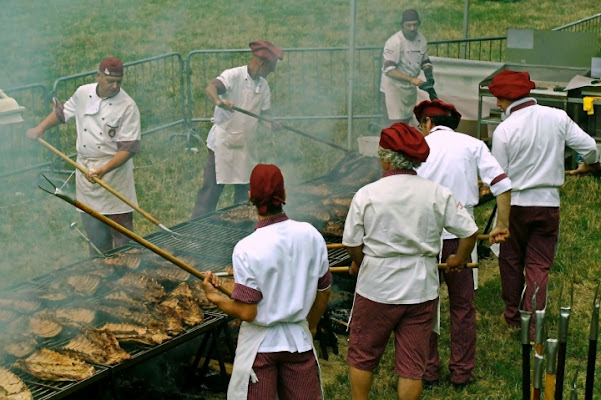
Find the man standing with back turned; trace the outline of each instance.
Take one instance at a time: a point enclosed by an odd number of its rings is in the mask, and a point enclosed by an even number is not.
[[[412,9],[403,11],[401,25],[402,29],[389,38],[384,47],[382,73],[380,89],[382,97],[386,121],[386,126],[390,126],[393,122],[410,122],[413,117],[413,112],[417,99],[417,86],[427,91],[432,99],[437,98],[433,88],[434,82],[432,65],[427,52],[427,40],[418,30],[421,23],[418,13]],[[422,69],[426,78],[425,82],[418,77]]]
[[[252,52],[252,57],[248,65],[225,70],[206,87],[205,92],[210,101],[215,104],[214,123],[207,138],[208,156],[204,174],[203,184],[196,197],[192,217],[197,217],[215,210],[225,184],[234,184],[234,204],[247,200],[248,184],[251,170],[258,162],[257,140],[255,134],[259,122],[256,118],[233,110],[233,106],[258,114],[269,117],[271,107],[269,86],[265,78],[276,69],[277,61],[283,58],[284,51],[268,41],[258,40],[249,44]]]
[[[80,86],[68,101],[64,105],[56,104],[54,110],[37,126],[27,131],[27,136],[33,139],[42,137],[46,130],[75,118],[77,129],[77,162],[89,171],[86,175],[76,170],[76,199],[130,230],[133,230],[133,209],[101,186],[93,182],[94,177],[102,180],[136,205],[137,201],[134,180],[134,166],[132,157],[141,150],[141,131],[139,110],[135,102],[121,87],[124,69],[121,59],[107,56],[100,64],[96,75],[97,83]],[[103,252],[122,245],[129,241],[127,237],[91,216],[82,212],[82,221],[89,239],[97,248]],[[90,246],[90,254],[94,254],[93,246]]]
[[[535,286],[539,287],[536,308],[541,310],[544,306],[550,269],[553,263],[558,240],[560,195],[559,188],[564,182],[565,147],[567,146],[581,154],[586,164],[577,172],[586,172],[599,168],[599,156],[594,139],[585,132],[562,110],[537,104],[536,99],[527,96],[535,86],[528,72],[504,70],[494,76],[488,88],[497,99],[497,104],[506,115],[506,119],[495,129],[492,145],[492,153],[512,181],[511,207],[509,224],[510,238],[500,245],[499,263],[503,298],[505,303],[504,318],[508,325],[514,327],[520,327],[520,318],[518,310],[521,292],[526,282],[524,309],[532,310],[531,301]],[[530,327],[533,334],[534,324]]]

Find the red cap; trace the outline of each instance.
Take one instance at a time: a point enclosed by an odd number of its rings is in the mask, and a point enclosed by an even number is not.
[[[108,76],[112,76],[119,77],[123,76],[123,65],[122,61],[118,58],[112,57],[105,57],[99,65],[98,70],[101,73]]]
[[[492,81],[488,86],[492,94],[496,97],[505,99],[514,100],[526,97],[535,86],[534,82],[530,81],[530,76],[528,72],[521,72],[509,70],[505,70],[500,72],[493,77]]]
[[[270,164],[259,164],[254,167],[250,177],[250,194],[251,200],[258,208],[259,215],[266,215],[269,205],[279,206],[284,203],[284,179],[280,170],[277,166]]]
[[[280,48],[274,45],[268,41],[258,40],[250,43],[249,46],[251,48],[252,54],[256,56],[271,62],[283,59],[284,51]]]
[[[461,118],[461,114],[458,111],[453,104],[446,103],[438,99],[432,100],[434,101],[425,100],[418,104],[414,109],[414,114],[419,122],[423,117],[431,117],[441,115],[454,117],[458,124]]]
[[[417,11],[413,9],[407,9],[402,13],[402,17],[401,24],[408,21],[416,21],[420,22],[420,20],[419,15]]]
[[[398,122],[381,131],[379,146],[386,149],[401,153],[407,161],[418,162],[425,162],[428,156],[430,149],[422,133],[417,130],[406,123],[402,122]]]

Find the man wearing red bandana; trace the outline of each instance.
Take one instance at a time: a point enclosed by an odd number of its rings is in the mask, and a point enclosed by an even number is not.
[[[424,101],[415,107],[414,112],[430,149],[430,156],[417,170],[418,175],[449,188],[472,216],[474,208],[479,202],[478,177],[491,188],[492,193],[496,196],[499,212],[496,225],[490,233],[492,243],[503,241],[508,234],[509,213],[511,194],[511,182],[482,140],[454,131],[460,122],[461,116],[454,105],[438,100]],[[453,386],[462,387],[474,381],[472,374],[476,360],[476,311],[474,302],[478,269],[472,271],[465,269],[449,273],[441,272],[440,276],[447,284],[450,307],[450,319],[451,351],[449,363],[450,379]],[[439,328],[436,324],[430,338],[430,352],[424,378],[426,385],[433,386],[439,382],[440,372],[438,345]],[[445,231],[443,235],[443,245],[440,261],[445,262],[448,255],[455,252],[459,241],[457,237]]]
[[[208,154],[202,186],[197,193],[192,218],[215,210],[225,184],[234,184],[234,202],[239,203],[246,200],[248,189],[248,180],[252,169],[258,162],[258,153],[256,131],[259,122],[256,118],[233,110],[234,106],[269,118],[271,105],[270,90],[266,77],[275,71],[277,62],[283,58],[284,51],[268,41],[258,40],[249,44],[252,54],[250,62],[246,65],[225,70],[206,87],[205,93],[210,101],[215,104],[213,124],[207,139]],[[273,126],[274,122],[267,125]]]
[[[329,269],[326,245],[322,235],[309,223],[290,220],[282,210],[286,197],[283,176],[277,166],[260,164],[254,168],[250,177],[250,201],[256,206],[259,221],[254,233],[243,239],[235,246],[232,259],[235,283],[231,299],[219,293],[215,287],[220,285],[220,279],[207,270],[203,286],[209,300],[213,301],[221,310],[242,320],[232,374],[228,389],[228,399],[244,400],[283,399],[322,399],[317,359],[312,338],[320,318],[327,306],[332,278]]]
[[[418,399],[421,393],[429,342],[439,289],[437,258],[441,248],[441,237],[443,228],[461,238],[456,252],[447,258],[448,272],[466,263],[475,244],[478,229],[470,215],[448,189],[417,175],[414,169],[427,159],[430,150],[422,134],[405,123],[396,123],[381,132],[378,155],[384,172],[381,179],[359,189],[353,198],[346,220],[342,243],[348,248],[352,261],[351,274],[358,274],[354,305],[351,318],[348,357],[353,400],[367,400],[373,379],[373,371],[377,366],[393,331],[395,338],[395,372],[398,376],[398,399]]]
[[[101,179],[133,203],[138,204],[135,189],[133,156],[141,150],[141,131],[139,110],[133,99],[121,88],[124,72],[123,61],[114,57],[106,57],[99,64],[95,83],[80,86],[64,105],[56,103],[54,109],[37,127],[27,130],[27,136],[33,139],[43,136],[46,130],[72,119],[76,120],[77,134],[76,146],[78,163],[88,170],[88,175],[76,170],[76,194],[77,200],[87,205],[130,230],[133,230],[133,209],[101,186],[94,182],[93,178]],[[102,252],[122,245],[129,241],[127,237],[86,213],[81,213],[84,227],[89,240]],[[90,254],[95,255],[95,249],[89,245]]]
[[[497,97],[497,105],[502,108],[506,118],[496,129],[493,136],[492,153],[512,181],[511,205],[509,226],[510,238],[501,244],[499,260],[503,299],[505,303],[504,319],[510,327],[520,327],[520,319],[518,309],[521,293],[525,283],[524,309],[532,310],[531,300],[535,289],[538,286],[537,309],[544,308],[550,269],[553,263],[559,232],[559,211],[560,201],[559,188],[564,182],[565,146],[569,147],[581,154],[586,164],[579,169],[578,173],[599,169],[599,156],[595,141],[585,132],[561,109],[538,105],[535,99],[528,96],[535,85],[530,79],[529,73],[505,70],[494,76],[489,86],[491,93]],[[531,333],[534,334],[534,318],[532,318]]]

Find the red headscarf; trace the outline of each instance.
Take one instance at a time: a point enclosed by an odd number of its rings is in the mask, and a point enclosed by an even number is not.
[[[257,206],[259,215],[266,215],[269,205],[278,206],[284,204],[284,179],[280,170],[277,166],[270,164],[259,164],[254,167],[250,177],[250,193],[251,201]]]
[[[521,72],[509,70],[503,70],[494,76],[491,83],[488,86],[490,91],[495,97],[512,100],[516,100],[527,96],[536,85],[530,80],[530,76],[528,72]]]
[[[419,122],[423,117],[431,117],[441,115],[454,117],[458,123],[461,119],[461,115],[458,111],[453,104],[446,103],[438,99],[432,100],[434,101],[425,100],[418,104],[414,109],[414,113]]]
[[[123,65],[122,61],[118,58],[112,57],[105,57],[99,65],[98,71],[103,74],[108,76],[112,76],[119,77],[123,76]]]
[[[258,40],[250,43],[249,46],[251,48],[252,54],[256,56],[266,60],[272,62],[283,59],[284,53],[282,49],[274,45],[268,41]]]
[[[379,143],[379,147],[401,153],[406,160],[414,162],[422,162],[426,161],[430,150],[428,145],[424,138],[423,134],[416,129],[403,122],[395,123],[388,128],[382,130]]]

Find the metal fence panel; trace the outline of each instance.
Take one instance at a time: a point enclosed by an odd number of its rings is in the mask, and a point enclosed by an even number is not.
[[[143,135],[185,123],[185,105],[183,71],[183,59],[179,53],[170,53],[163,55],[131,62],[124,64],[124,70],[123,89],[134,99],[140,111]],[[79,86],[96,81],[96,70],[84,73],[60,78],[55,81],[52,93],[62,102],[67,101]],[[75,152],[76,130],[75,124],[69,123],[61,127],[60,143],[58,148],[65,153],[71,154]]]
[[[7,125],[0,125],[0,134],[2,138],[2,146],[0,146],[0,177],[13,175],[46,165],[49,158],[38,143],[27,138],[25,134],[26,129],[36,125],[40,121],[47,116],[51,109],[48,98],[48,91],[44,85],[38,83],[4,90],[6,94],[15,99],[25,109],[22,115],[25,122]],[[57,138],[50,132],[47,140],[53,141]]]

